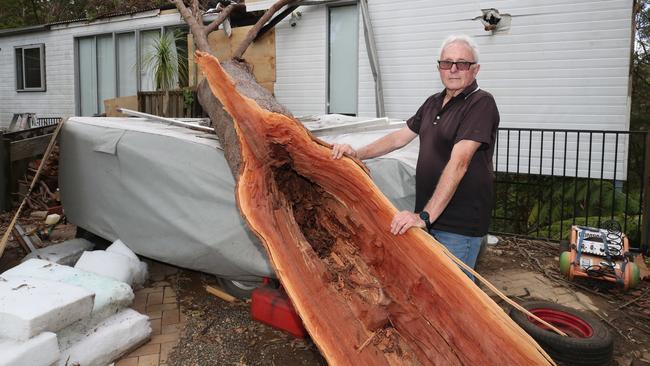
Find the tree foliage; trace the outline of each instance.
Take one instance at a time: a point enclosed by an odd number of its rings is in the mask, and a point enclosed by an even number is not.
[[[135,11],[170,4],[165,0],[0,0],[0,29],[23,27],[75,19],[86,19],[91,20],[113,13]]]
[[[635,20],[636,26],[634,51],[632,61],[632,99],[631,122],[631,130],[647,130],[650,125],[650,0],[638,0],[635,4]]]

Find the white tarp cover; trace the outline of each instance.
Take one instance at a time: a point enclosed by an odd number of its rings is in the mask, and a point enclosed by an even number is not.
[[[60,143],[60,163],[59,182],[65,213],[71,222],[110,241],[121,239],[137,254],[175,265],[238,280],[252,279],[261,276],[274,276],[265,251],[255,236],[248,231],[235,203],[234,181],[218,143],[212,135],[138,118],[117,118],[73,117],[63,127]],[[414,168],[396,159],[378,159],[367,162],[378,187],[401,209],[413,209],[414,195]],[[325,141],[337,141],[336,136],[328,136]],[[356,137],[353,141],[357,144],[366,141]],[[365,139],[374,138],[377,132]],[[341,138],[349,139],[351,134]]]

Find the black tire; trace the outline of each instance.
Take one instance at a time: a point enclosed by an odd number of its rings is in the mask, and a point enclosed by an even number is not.
[[[568,240],[560,240],[559,245],[559,254],[570,250],[570,244]]]
[[[510,310],[510,317],[525,331],[540,344],[543,349],[557,362],[564,365],[591,366],[610,365],[613,357],[613,339],[609,331],[604,324],[576,310],[560,305],[543,301],[533,301],[520,304],[526,309],[532,312],[543,310],[548,310],[571,319],[578,319],[585,330],[591,330],[590,336],[561,336],[554,332],[543,328],[530,321],[528,316],[515,309]],[[555,322],[548,321],[555,326],[559,324]],[[571,328],[559,327],[563,330]]]
[[[259,279],[259,281],[243,281],[224,278],[218,276],[217,280],[220,286],[224,291],[233,296],[239,299],[245,300],[251,298],[253,290],[259,287],[263,284],[262,279]]]

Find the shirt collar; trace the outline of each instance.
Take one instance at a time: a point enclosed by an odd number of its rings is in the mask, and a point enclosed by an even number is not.
[[[466,98],[478,89],[478,85],[476,79],[475,79],[472,84],[471,84],[462,90],[456,97],[461,96],[465,98]],[[440,92],[440,97],[443,98],[446,96],[446,89],[443,89],[441,93]]]

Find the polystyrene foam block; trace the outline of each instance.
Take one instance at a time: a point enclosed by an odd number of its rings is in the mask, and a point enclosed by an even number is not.
[[[18,365],[41,366],[48,366],[59,360],[60,353],[56,334],[49,332],[45,332],[25,341],[18,341],[4,338],[0,338],[0,366],[14,366]]]
[[[131,286],[137,273],[139,273],[140,269],[139,261],[136,261],[124,255],[112,252],[100,251],[88,251],[83,253],[81,257],[76,263],[75,268],[111,278],[124,282]]]
[[[151,336],[151,329],[148,317],[130,309],[126,309],[87,330],[83,335],[83,338],[66,349],[62,347],[62,354],[59,361],[59,366],[70,365],[78,364],[85,366],[105,366],[135,347],[141,344]],[[66,344],[65,340],[62,335],[59,343]]]
[[[64,265],[73,266],[80,257],[84,251],[92,250],[94,246],[93,243],[85,239],[77,238],[43,248],[39,249],[35,252],[28,254],[23,261],[34,258],[38,258]]]
[[[126,283],[118,281],[108,277],[66,266],[38,259],[31,259],[3,273],[3,277],[7,278],[14,277],[29,277],[59,282],[81,287],[95,293],[94,306],[92,312],[92,317],[103,319],[130,305],[133,301],[134,295],[132,290]]]
[[[147,266],[145,262],[140,261],[138,257],[125,243],[118,239],[109,246],[106,250],[108,252],[120,254],[126,256],[139,263],[139,270],[134,274],[134,278],[133,287],[136,288],[142,287],[146,281],[148,273]]]
[[[6,278],[0,277],[0,337],[4,337],[19,340],[26,340],[44,331],[57,331],[81,319],[89,316],[93,308],[94,293],[83,288],[53,281],[46,281],[34,278],[24,277],[26,278],[12,277]]]
[[[119,239],[106,248],[107,253],[108,252],[112,252],[121,254],[131,258],[135,260],[139,260],[139,259],[135,253],[123,242]]]

